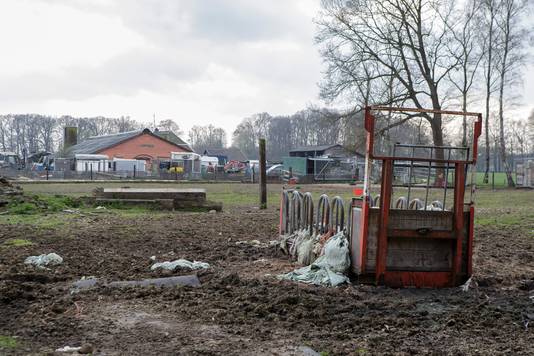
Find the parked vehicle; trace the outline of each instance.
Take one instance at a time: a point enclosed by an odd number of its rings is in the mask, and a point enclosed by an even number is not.
[[[266,173],[268,178],[277,178],[281,176],[283,172],[283,165],[281,164],[276,164],[267,169]]]
[[[231,160],[233,161],[229,161],[224,167],[224,171],[227,173],[239,173],[247,169],[245,168],[247,167],[245,163],[239,161]]]
[[[17,154],[13,152],[0,152],[0,168],[19,168],[20,162],[20,160]]]

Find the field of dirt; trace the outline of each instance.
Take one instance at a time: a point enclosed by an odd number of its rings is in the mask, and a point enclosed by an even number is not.
[[[392,289],[355,283],[337,288],[324,288],[277,280],[274,275],[291,271],[297,265],[267,243],[277,237],[277,212],[274,208],[264,211],[249,208],[234,208],[219,214],[199,213],[158,213],[127,216],[108,211],[90,214],[82,213],[70,219],[68,224],[50,228],[37,228],[31,225],[0,225],[0,245],[15,239],[30,240],[33,244],[25,246],[0,247],[0,335],[9,335],[17,339],[17,348],[0,348],[0,354],[52,354],[59,347],[89,344],[94,354],[117,355],[179,354],[186,355],[305,355],[307,346],[323,355],[372,354],[534,354],[534,241],[525,230],[510,226],[503,228],[483,226],[476,230],[475,283],[466,293],[457,288],[439,290],[421,289]],[[192,273],[188,271],[168,273],[150,271],[153,255],[158,262],[180,258],[208,262],[211,268],[197,272],[202,285],[198,287],[112,289],[105,286],[72,294],[71,283],[83,277],[93,276],[109,281],[130,280]],[[26,256],[54,252],[65,258],[63,264],[48,270],[40,270],[24,265]],[[235,243],[259,239],[261,245]]]

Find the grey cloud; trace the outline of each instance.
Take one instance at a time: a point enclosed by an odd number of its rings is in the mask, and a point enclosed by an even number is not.
[[[120,19],[126,27],[142,36],[146,41],[146,45],[115,57],[96,67],[71,66],[52,73],[28,73],[22,76],[3,77],[0,81],[0,100],[6,102],[10,100],[28,101],[56,99],[79,100],[105,95],[134,96],[142,90],[165,94],[173,94],[181,85],[194,83],[201,79],[210,63],[238,72],[239,79],[262,89],[262,96],[267,92],[273,98],[282,102],[288,92],[293,97],[315,100],[317,91],[313,78],[319,78],[320,62],[313,44],[313,26],[310,18],[301,14],[293,1],[276,0],[270,1],[240,0],[168,0],[112,0],[105,3],[82,0],[41,0],[49,3],[70,6],[85,12],[92,12]],[[289,46],[280,48],[279,43]]]
[[[208,61],[197,57],[186,51],[153,49],[142,48],[130,51],[114,58],[97,67],[79,67],[75,66],[64,68],[60,71],[45,73],[28,73],[18,76],[4,77],[0,82],[0,97],[6,101],[10,100],[39,99],[67,99],[74,100],[103,95],[134,95],[141,90],[160,90],[166,86],[170,86],[177,82],[183,82],[195,79],[205,71]]]
[[[289,38],[301,38],[310,34],[301,28],[310,19],[300,17],[294,1],[280,0],[261,1],[251,0],[113,0],[104,3],[81,0],[41,0],[49,3],[66,5],[85,11],[91,11],[120,17],[126,26],[151,40],[159,42],[164,41],[174,43],[186,37],[206,40],[211,42],[250,41]]]

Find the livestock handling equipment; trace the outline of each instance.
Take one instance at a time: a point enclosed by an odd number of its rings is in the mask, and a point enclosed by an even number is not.
[[[280,213],[280,235],[287,235],[305,231],[315,237],[319,245],[339,231],[344,231],[349,241],[350,249],[351,271],[361,283],[372,283],[396,287],[440,288],[461,285],[472,275],[474,207],[474,181],[478,142],[482,126],[482,115],[477,113],[374,106],[366,108],[364,122],[366,133],[366,150],[365,177],[363,185],[353,190],[355,196],[346,204],[339,196],[330,199],[326,194],[320,195],[315,214],[312,193],[302,193],[297,190],[283,190]],[[420,138],[415,140],[413,135],[404,136],[405,141],[418,142],[408,144],[396,142],[402,140],[402,135],[393,138],[383,139],[384,131],[420,117],[418,128],[420,134],[422,122],[429,125],[425,128],[430,132],[431,121],[438,119],[457,128],[458,118],[462,118],[466,134],[460,145],[432,145]],[[470,175],[470,194],[465,194],[468,181]],[[454,138],[445,141],[454,142],[459,140]]]

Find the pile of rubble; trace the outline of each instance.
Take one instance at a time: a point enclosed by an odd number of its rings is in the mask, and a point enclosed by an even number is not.
[[[5,206],[9,203],[9,201],[16,197],[22,196],[23,192],[21,188],[12,184],[4,177],[0,177],[0,207]]]

